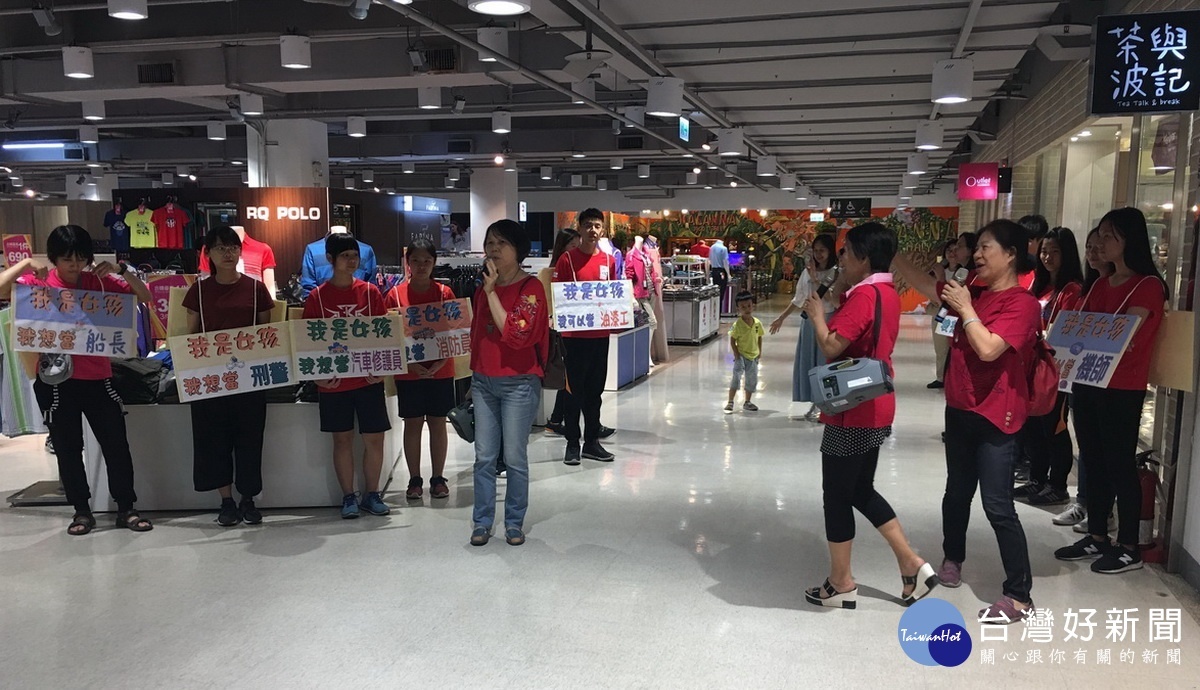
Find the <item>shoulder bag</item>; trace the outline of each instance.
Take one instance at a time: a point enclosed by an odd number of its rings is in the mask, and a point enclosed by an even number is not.
[[[814,404],[823,412],[831,415],[844,413],[867,401],[877,398],[894,391],[894,380],[886,363],[877,358],[856,358],[838,361],[815,367],[809,371],[810,383],[815,396]],[[882,320],[882,295],[878,287],[871,285],[877,294],[873,330],[873,353],[877,354]]]

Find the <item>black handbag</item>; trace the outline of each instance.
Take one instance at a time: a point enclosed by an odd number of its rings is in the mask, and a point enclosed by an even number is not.
[[[473,401],[469,394],[463,402],[451,409],[447,416],[449,422],[460,438],[469,443],[474,443],[475,437],[475,426]]]
[[[561,390],[566,388],[566,381],[565,350],[562,336],[558,331],[551,329],[549,337],[549,349],[543,365],[543,373],[542,382],[543,388],[553,390]]]

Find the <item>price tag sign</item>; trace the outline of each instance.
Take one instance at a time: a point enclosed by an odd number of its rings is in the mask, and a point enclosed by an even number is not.
[[[32,257],[32,250],[31,237],[28,235],[3,235],[0,244],[2,244],[4,264],[5,268],[10,268],[25,259]]]

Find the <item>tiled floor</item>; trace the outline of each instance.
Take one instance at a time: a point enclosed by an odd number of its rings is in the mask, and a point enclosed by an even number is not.
[[[562,440],[536,435],[530,443],[533,481],[527,545],[513,549],[497,539],[482,549],[468,546],[471,448],[452,440],[450,499],[404,505],[402,470],[393,484],[393,516],[342,522],[333,509],[269,513],[263,526],[220,529],[209,514],[158,514],[156,530],[143,536],[106,527],[83,539],[65,535],[69,509],[0,509],[0,626],[0,686],[16,688],[207,687],[647,687],[921,687],[941,684],[1106,687],[1152,682],[1168,687],[1195,687],[1200,661],[1200,630],[1189,612],[1182,613],[1180,643],[1150,641],[1149,609],[1181,607],[1159,572],[1150,568],[1121,576],[1096,576],[1083,564],[1058,563],[1050,553],[1076,536],[1050,524],[1050,512],[1021,505],[1035,575],[1034,600],[1054,613],[1052,644],[1023,640],[1020,626],[1008,629],[1009,642],[983,641],[971,615],[998,594],[1002,577],[994,538],[977,504],[962,589],[934,591],[964,613],[976,650],[961,668],[928,670],[907,658],[897,642],[899,577],[883,540],[861,518],[854,562],[861,595],[857,611],[822,610],[806,605],[801,592],[828,574],[820,491],[819,426],[788,418],[805,410],[790,403],[791,361],[799,319],[794,323],[766,341],[758,414],[721,414],[730,361],[724,337],[699,348],[674,347],[674,361],[628,392],[606,395],[604,420],[620,430],[607,446],[619,456],[614,464],[562,465]],[[895,508],[915,548],[933,563],[940,562],[940,502],[944,477],[940,395],[923,387],[932,376],[930,331],[915,319],[907,319],[897,357],[899,414],[895,435],[884,449],[876,483]],[[0,492],[6,495],[53,471],[39,439],[0,440]],[[1097,608],[1095,640],[1064,642],[1067,608]],[[1137,609],[1136,640],[1106,641],[1106,609]],[[1096,652],[1111,648],[1111,666],[1098,664]],[[1181,649],[1179,665],[1167,664],[1170,649]],[[982,663],[984,649],[994,649],[994,665]],[[1158,650],[1156,664],[1143,660],[1145,650]],[[1031,650],[1042,651],[1042,663],[1027,662]],[[1121,662],[1123,649],[1134,650],[1134,663]]]

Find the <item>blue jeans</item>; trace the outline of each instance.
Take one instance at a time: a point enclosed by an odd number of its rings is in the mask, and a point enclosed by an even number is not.
[[[474,502],[473,524],[491,529],[495,519],[496,489],[496,462],[502,451],[507,469],[507,487],[505,497],[505,526],[522,528],[528,503],[529,476],[528,463],[528,441],[542,389],[540,379],[535,375],[492,377],[476,373],[472,379],[472,397],[474,405],[475,425]]]
[[[742,382],[743,375],[744,373],[745,383],[744,390],[750,393],[756,392],[757,386],[757,382],[759,363],[759,359],[751,359],[740,356],[735,356],[734,361],[734,365],[729,390],[734,391],[738,390]]]

